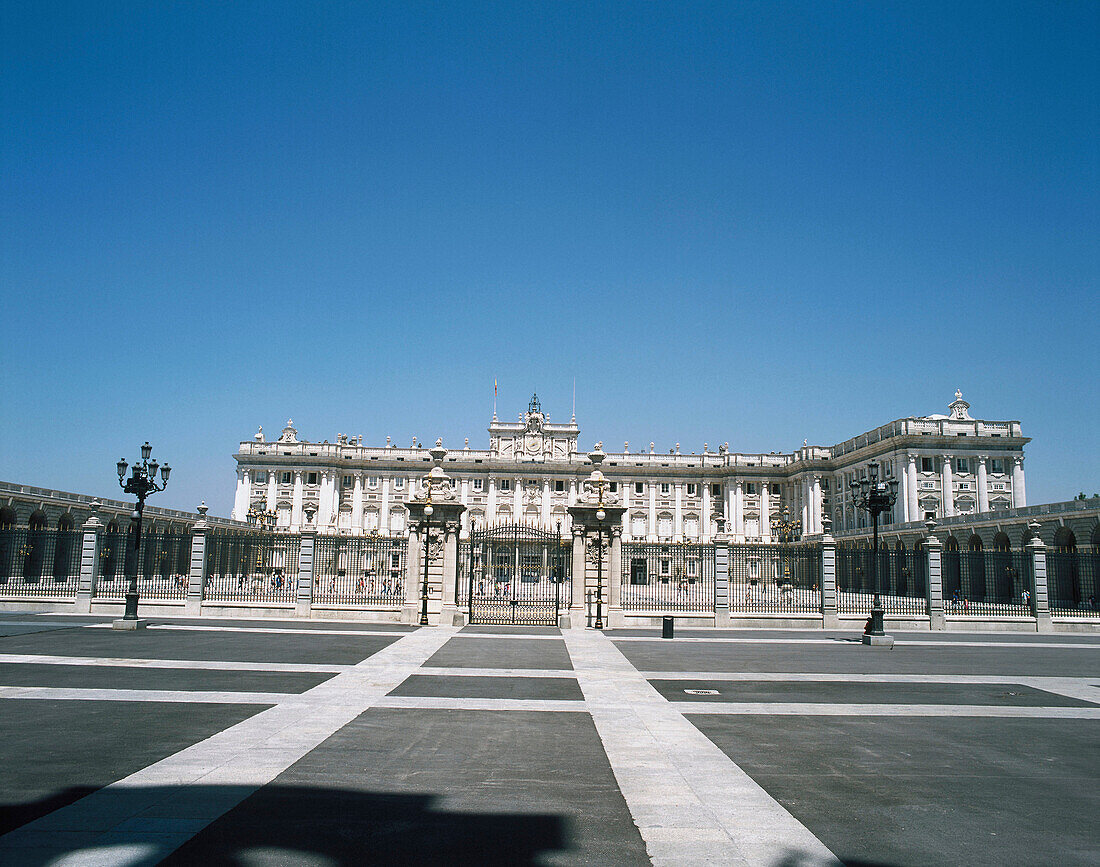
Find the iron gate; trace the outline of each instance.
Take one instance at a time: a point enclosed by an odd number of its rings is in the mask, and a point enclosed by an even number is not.
[[[463,546],[461,561],[463,569],[456,595],[460,604],[465,601],[471,624],[557,625],[559,612],[569,609],[571,597],[571,545],[558,533],[518,524],[508,524],[473,531]]]

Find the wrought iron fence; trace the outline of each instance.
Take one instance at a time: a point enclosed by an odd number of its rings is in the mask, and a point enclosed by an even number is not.
[[[623,610],[662,612],[670,611],[691,612],[713,612],[715,607],[715,546],[711,544],[671,543],[622,543],[620,597]]]
[[[471,623],[500,624],[556,625],[558,613],[570,607],[572,582],[571,574],[572,554],[570,541],[558,533],[520,524],[506,524],[475,530],[460,547],[460,568],[457,575],[456,603],[468,610]]]
[[[243,601],[291,603],[295,602],[300,546],[300,537],[294,534],[248,533],[212,533],[206,538],[207,575],[204,598],[213,601]]]
[[[729,605],[732,612],[783,613],[815,613],[820,611],[821,593],[821,546],[814,544],[784,544],[730,544],[729,561]]]
[[[884,548],[879,549],[878,566],[878,590],[884,611],[888,614],[904,616],[922,616],[927,614],[927,553],[923,550]],[[839,613],[869,614],[873,603],[875,577],[873,552],[870,548],[838,547],[836,555],[837,604]]]
[[[1034,587],[1031,558],[1027,551],[945,551],[941,555],[943,604],[946,615],[1002,615],[1026,617],[1033,615],[1032,600]]]
[[[126,591],[131,577],[136,574],[139,596],[146,599],[181,600],[186,597],[190,560],[191,535],[184,533],[163,533],[149,532],[144,534],[136,557],[132,547],[132,535],[128,533],[109,533],[104,535],[100,546],[98,575],[94,594],[96,598],[122,599]]]
[[[1100,572],[1100,548],[1084,547],[1077,549],[1048,549],[1046,556],[1049,604],[1052,615],[1100,618],[1100,606],[1097,577]]]
[[[78,531],[15,528],[0,530],[0,596],[25,596],[76,597],[79,581],[82,534]]]
[[[314,552],[314,602],[325,604],[401,605],[405,598],[407,540],[403,538],[371,537],[344,537],[322,536],[316,540]]]

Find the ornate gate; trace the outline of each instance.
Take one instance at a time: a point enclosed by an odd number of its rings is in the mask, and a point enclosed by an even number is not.
[[[557,625],[558,612],[569,609],[571,595],[571,545],[558,533],[518,524],[507,524],[473,531],[468,542],[462,543],[461,572],[457,596],[460,602],[466,602],[471,624]]]

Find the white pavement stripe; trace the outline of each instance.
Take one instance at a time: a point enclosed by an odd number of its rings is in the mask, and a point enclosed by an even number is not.
[[[415,673],[419,675],[427,675],[469,677],[533,678],[564,678],[575,679],[575,672],[570,669],[551,669],[459,668],[423,666]]]
[[[743,682],[855,682],[998,684],[1037,684],[1060,683],[1064,681],[1085,683],[1100,682],[1100,676],[1076,678],[1040,676],[925,674],[800,673],[778,672],[718,672],[701,671],[648,671],[639,673],[648,680],[689,680]]]
[[[894,717],[898,716],[1023,718],[1100,720],[1100,708],[1038,707],[1008,707],[1002,706],[919,704],[906,705],[886,704],[769,703],[759,702],[685,702],[672,702],[684,714],[767,715]]]
[[[44,687],[26,686],[0,686],[0,699],[25,699],[48,700],[145,702],[265,704],[276,705],[296,696],[288,693],[219,691],[135,689]]]
[[[147,853],[136,860],[115,859],[114,864],[152,863],[160,860],[257,789],[271,781],[403,681],[455,634],[450,627],[406,633],[397,641],[352,668],[302,694],[270,708],[0,838],[0,863],[49,860],[43,855],[68,851],[65,838],[86,838],[85,849],[70,853],[71,863],[81,863],[99,849],[133,841],[133,833],[126,830],[126,824],[152,821],[142,817],[145,811],[181,800],[190,786],[217,786],[234,796],[210,799],[209,806],[196,808],[184,827],[174,827],[156,835],[157,854],[151,859]]]
[[[612,632],[607,635],[614,643],[633,642],[648,642],[671,647],[678,643],[715,643],[805,645],[827,645],[838,647],[862,648],[862,644],[856,638],[808,638],[690,637],[663,639],[658,636],[617,636]],[[959,640],[946,641],[895,639],[894,646],[914,646],[947,649],[963,647],[1006,648],[1081,649],[1100,650],[1100,643],[1058,642],[1030,642]]]
[[[396,639],[412,633],[408,631],[388,630],[352,630],[267,627],[251,627],[179,624],[160,624],[153,622],[146,627],[151,630],[164,631],[207,631],[236,633],[312,635],[321,637],[328,636],[337,636],[388,637]],[[89,624],[90,628],[104,629],[113,628],[109,622],[102,624]]]
[[[468,697],[454,698],[448,697],[387,696],[377,700],[371,707],[378,708],[387,708],[433,710],[474,710],[503,711],[588,712],[583,700],[511,699]]]
[[[354,665],[248,662],[130,658],[112,658],[10,654],[0,653],[0,663],[69,665],[75,666],[131,667],[165,669],[246,671],[292,673],[337,673],[351,669]]]
[[[603,634],[593,631],[569,630],[564,636],[580,686],[623,796],[656,865],[732,864],[745,865],[836,865],[840,863],[824,845],[683,716],[679,709],[659,695]]]

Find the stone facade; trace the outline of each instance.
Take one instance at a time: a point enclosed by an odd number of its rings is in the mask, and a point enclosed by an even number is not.
[[[867,516],[852,507],[848,485],[875,460],[900,483],[895,509],[882,517],[886,525],[1025,507],[1024,438],[1018,421],[988,421],[971,418],[967,401],[957,392],[946,413],[896,420],[833,446],[803,446],[794,452],[734,453],[727,444],[685,454],[678,442],[665,453],[649,448],[607,453],[601,469],[624,508],[621,530],[624,539],[653,541],[770,540],[773,522],[786,508],[809,537],[822,534],[827,516],[835,532],[858,531],[867,526]],[[252,440],[240,443],[233,519],[244,520],[251,507],[277,513],[277,527],[295,532],[310,528],[322,533],[404,535],[408,532],[407,500],[432,461],[425,446],[414,439],[411,448],[363,445],[362,438],[337,434],[334,443],[302,441],[289,420],[277,440],[268,442],[261,429]],[[471,449],[469,443],[446,452],[445,467],[465,508],[463,526],[518,522],[568,531],[581,484],[593,467],[586,454],[578,450],[579,430],[574,416],[567,424],[554,424],[534,396],[516,422],[490,421],[488,450]]]
[[[35,525],[43,529],[80,529],[92,514],[91,503],[99,503],[98,516],[105,526],[125,530],[129,528],[134,502],[95,497],[89,495],[0,481],[0,527],[23,527]],[[200,519],[200,514],[161,508],[147,504],[143,514],[143,524],[146,530],[154,529],[158,532],[177,533],[188,532]],[[207,517],[206,521],[212,526],[227,528],[247,526],[242,523],[222,518]]]

